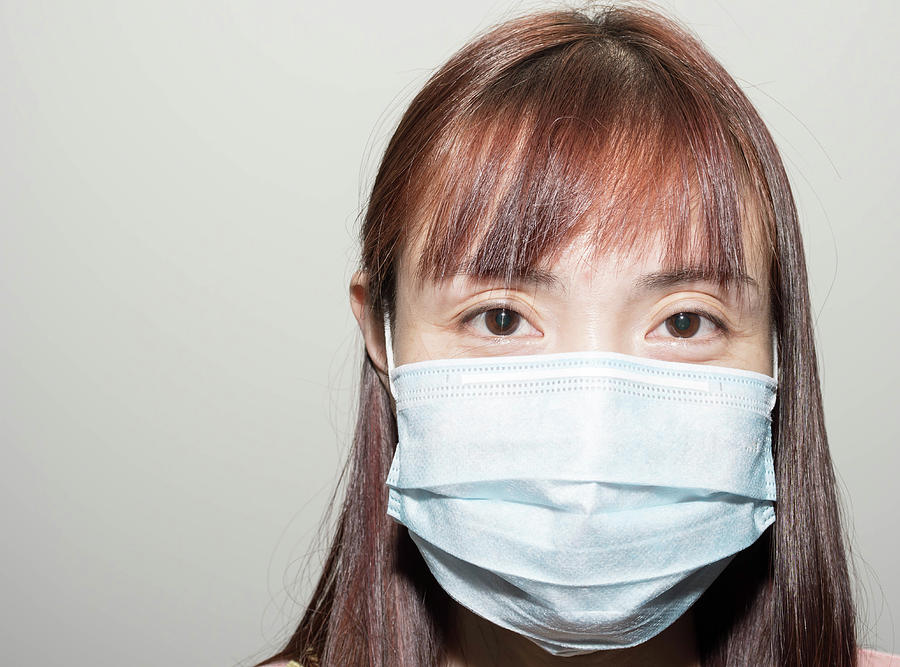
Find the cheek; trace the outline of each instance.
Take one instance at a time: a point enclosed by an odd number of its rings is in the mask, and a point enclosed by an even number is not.
[[[759,332],[745,337],[738,341],[733,350],[735,367],[753,371],[774,377],[773,335],[768,327],[761,327]]]
[[[733,353],[735,357],[735,367],[753,371],[776,378],[774,366],[774,347],[775,339],[773,327],[774,321],[770,310],[763,302],[748,312],[742,313],[746,320],[748,330],[734,342]]]
[[[414,298],[409,299],[403,298],[398,292],[396,315],[393,328],[394,342],[394,366],[421,361],[455,356],[453,345],[454,337],[448,334],[447,330],[435,321],[437,316],[431,310],[427,301]]]
[[[398,333],[398,339],[395,344],[395,366],[433,359],[446,358],[451,356],[446,348],[445,341],[439,336],[432,335],[416,326],[408,326]]]
[[[423,354],[422,337],[419,328],[419,319],[411,315],[410,311],[402,307],[398,298],[396,315],[393,328],[393,349],[395,366],[422,360],[426,358]]]
[[[427,332],[426,323],[428,319],[427,306],[429,302],[429,296],[421,286],[413,287],[413,282],[401,272],[398,281],[395,299],[395,309],[393,325],[394,359],[396,366],[428,359],[426,352],[427,348]]]
[[[752,370],[766,375],[773,376],[773,365],[772,344],[770,339],[766,336],[765,340],[753,346],[752,350],[748,354],[745,369]]]

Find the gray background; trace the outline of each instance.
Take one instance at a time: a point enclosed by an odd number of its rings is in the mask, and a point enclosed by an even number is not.
[[[466,1],[449,3],[162,1],[22,1],[0,3],[0,388],[2,579],[1,663],[140,666],[248,664],[279,644],[297,621],[321,556],[314,539],[350,437],[355,379],[361,344],[347,304],[347,281],[356,264],[355,219],[380,154],[399,114],[429,73],[478,29],[540,3]],[[896,651],[895,618],[900,612],[900,578],[897,571],[898,370],[897,229],[898,2],[839,3],[765,1],[711,2],[682,0],[661,3],[693,28],[749,93],[776,137],[795,186],[808,247],[828,424],[854,550],[863,644]]]

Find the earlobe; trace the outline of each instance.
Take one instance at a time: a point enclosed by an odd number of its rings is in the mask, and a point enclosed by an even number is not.
[[[385,383],[387,367],[386,362],[384,334],[382,320],[374,312],[368,296],[368,274],[363,269],[355,272],[351,279],[349,288],[350,304],[363,336],[367,353]]]

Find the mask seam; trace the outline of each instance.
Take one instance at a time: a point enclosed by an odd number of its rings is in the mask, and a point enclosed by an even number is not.
[[[403,389],[401,393],[408,396],[415,396],[448,391],[479,391],[500,389],[508,387],[515,388],[533,388],[538,389],[542,387],[552,388],[560,385],[609,386],[613,389],[621,387],[633,388],[641,391],[666,394],[694,396],[709,396],[760,403],[765,404],[765,400],[724,391],[712,392],[688,388],[684,388],[657,386],[640,381],[613,377],[576,377],[570,378],[527,380],[528,379],[483,383],[462,386],[451,384],[445,384],[415,388]]]
[[[687,390],[642,387],[627,381],[610,379],[599,381],[592,379],[574,379],[570,380],[553,381],[552,385],[521,383],[517,388],[499,384],[466,389],[441,387],[402,391],[396,401],[398,410],[430,400],[442,398],[470,398],[475,397],[536,395],[569,392],[594,388],[605,388],[618,394],[635,396],[675,402],[709,405],[721,405],[746,409],[762,415],[771,421],[769,406],[766,402],[748,398],[723,396],[714,397]]]
[[[498,393],[490,394],[483,393],[477,394],[450,394],[438,395],[401,400],[396,402],[398,412],[428,401],[434,398],[476,398],[481,397],[519,395],[526,393],[562,393],[575,390],[573,388],[560,388],[544,392],[520,392],[519,394],[507,393],[502,394]],[[772,419],[763,406],[758,406],[730,401],[715,400],[685,399],[682,403],[700,405],[717,405],[746,410],[764,418],[771,423]],[[672,400],[667,397],[636,392],[623,391],[620,393],[646,398],[665,400]]]
[[[712,371],[708,373],[668,370],[642,366],[638,364],[611,361],[600,364],[584,361],[571,360],[573,361],[523,363],[511,364],[493,364],[489,367],[479,366],[455,366],[451,368],[439,368],[404,371],[399,369],[396,373],[396,379],[428,376],[452,373],[492,373],[502,371],[533,370],[537,368],[557,368],[561,369],[594,366],[622,369],[636,369],[649,375],[668,377],[692,379],[714,379],[718,381],[743,385],[768,386],[776,384],[774,380],[768,381],[760,379],[735,377],[722,372]]]

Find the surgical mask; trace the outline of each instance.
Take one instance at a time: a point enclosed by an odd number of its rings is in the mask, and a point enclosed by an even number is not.
[[[435,579],[452,598],[483,618],[526,637],[553,654],[565,656],[637,645],[665,630],[694,603],[738,552],[752,544],[774,520],[775,484],[771,448],[771,413],[776,397],[776,382],[764,374],[722,367],[661,361],[612,353],[589,352],[433,360],[394,366],[389,324],[385,321],[390,387],[395,400],[399,438],[388,477],[389,515],[407,528]]]

